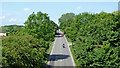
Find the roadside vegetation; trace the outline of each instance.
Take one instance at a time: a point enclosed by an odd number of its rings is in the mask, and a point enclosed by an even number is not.
[[[94,14],[86,12],[76,15],[73,13],[67,13],[62,15],[59,19],[60,26],[59,27],[64,33],[69,40],[70,41],[74,43],[75,44],[70,47],[75,61],[77,66],[120,66],[120,24],[119,20],[120,21],[118,13],[118,11],[114,11],[116,12],[110,13],[103,12]]]
[[[36,12],[38,13],[36,15],[33,11],[33,13],[29,15],[28,19],[25,23],[24,22],[25,26],[12,25],[4,26],[3,25],[2,30],[6,30],[7,32],[7,37],[3,37],[2,40],[2,67],[11,67],[9,68],[18,67],[22,68],[24,67],[28,67],[28,68],[30,67],[39,68],[46,65],[47,61],[48,58],[51,50],[50,50],[52,46],[53,41],[54,43],[55,36],[55,32],[58,28],[57,24],[56,24],[51,20],[49,18],[48,14],[40,12]]]

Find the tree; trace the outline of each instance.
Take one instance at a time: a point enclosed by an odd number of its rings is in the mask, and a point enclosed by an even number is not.
[[[48,14],[40,12],[36,12],[38,13],[36,14],[33,12],[30,16],[29,14],[28,20],[24,23],[25,25],[25,27],[29,34],[39,39],[42,38],[47,41],[49,40],[50,42],[50,40],[53,41],[52,38],[53,38],[55,33],[54,32],[58,27],[54,22],[49,19]]]
[[[120,62],[119,56],[120,52],[119,47],[120,49],[120,29],[119,14],[118,16],[117,12],[110,13],[102,12],[98,14],[92,14],[85,12],[83,13],[81,13],[75,16],[75,18],[70,26],[71,27],[66,26],[65,24],[69,22],[67,21],[65,22],[60,24],[62,28],[62,31],[66,31],[66,37],[70,39],[71,39],[71,41],[75,43],[75,44],[71,46],[71,51],[73,52],[75,63],[76,61],[77,66],[107,66],[105,65],[114,66],[120,66],[119,60]]]
[[[59,27],[64,30],[66,27],[70,27],[73,22],[75,14],[73,13],[67,13],[65,14],[64,14],[59,18],[59,22],[60,26]]]

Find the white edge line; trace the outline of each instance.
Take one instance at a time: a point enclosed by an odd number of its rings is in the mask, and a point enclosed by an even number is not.
[[[53,43],[52,49],[50,54],[51,56],[52,55],[54,47],[55,47],[56,39],[58,38],[55,38],[54,45]],[[50,62],[49,60],[47,63],[48,66],[50,63]],[[50,55],[49,57],[48,59],[50,60]]]
[[[66,40],[68,47],[70,53],[70,57],[71,56],[74,68],[76,67],[74,66],[76,66],[74,61],[73,58],[72,54],[70,50],[68,42],[65,36],[64,36]]]

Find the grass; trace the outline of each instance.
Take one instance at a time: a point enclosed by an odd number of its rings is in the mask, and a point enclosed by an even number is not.
[[[71,42],[72,43],[71,39],[70,39],[66,37],[68,42]]]
[[[49,59],[50,54],[52,50],[53,44],[55,42],[50,42],[49,47],[49,49],[47,51],[48,56],[47,59]],[[45,62],[47,65],[47,60]]]
[[[75,62],[76,66],[80,66],[79,65],[75,57],[74,50],[73,52],[72,46],[71,44],[70,49],[72,53],[73,58]],[[70,40],[71,39],[66,37],[67,41],[72,43],[72,41]]]
[[[72,53],[74,61],[75,61],[76,66],[80,66],[79,65],[76,58],[75,57],[74,51],[73,50],[71,45],[70,49]]]
[[[76,66],[80,66],[79,65],[75,57],[74,50],[73,52],[72,46],[71,44],[70,49],[72,53],[73,58],[75,62]],[[66,36],[67,41],[71,43],[72,43],[71,39],[67,37]]]
[[[50,54],[53,46],[54,41],[53,43],[52,41],[49,45],[49,50],[48,48],[47,54]]]
[[[66,37],[67,41],[72,43],[72,42],[70,38]]]

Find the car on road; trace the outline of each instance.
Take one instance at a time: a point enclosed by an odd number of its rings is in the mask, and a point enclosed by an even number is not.
[[[61,36],[64,36],[64,34],[61,34]]]

